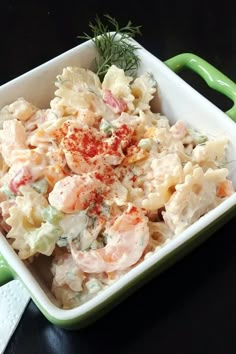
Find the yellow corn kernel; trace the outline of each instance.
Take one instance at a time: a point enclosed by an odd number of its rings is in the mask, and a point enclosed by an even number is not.
[[[54,186],[56,182],[60,180],[66,176],[62,168],[58,163],[57,165],[51,166],[47,166],[45,169],[45,177],[48,182],[50,186]]]
[[[126,165],[134,163],[138,161],[139,161],[143,160],[147,158],[149,154],[146,150],[140,149],[138,151],[131,155],[130,156],[126,156],[122,162],[122,165],[126,166]]]
[[[144,135],[145,138],[153,138],[157,135],[156,134],[157,129],[155,127],[151,127],[151,129],[150,127]]]

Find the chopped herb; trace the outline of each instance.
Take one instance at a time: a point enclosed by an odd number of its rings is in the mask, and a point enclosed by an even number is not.
[[[206,145],[204,144],[208,141],[208,137],[204,135],[198,131],[194,129],[190,129],[189,127],[188,131],[191,136],[192,136],[194,144],[197,145]]]
[[[115,128],[111,123],[103,119],[102,120],[100,124],[99,129],[103,132],[107,134],[112,134],[114,132]]]
[[[48,181],[47,183],[46,179],[41,179],[37,181],[32,184],[32,188],[37,192],[41,194],[46,194],[48,189]]]
[[[59,237],[58,241],[55,243],[59,246],[57,247],[66,247],[68,244],[68,238],[66,237]]]

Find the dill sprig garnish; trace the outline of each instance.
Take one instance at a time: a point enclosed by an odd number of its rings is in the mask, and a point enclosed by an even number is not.
[[[116,19],[112,18],[109,14],[103,15],[108,23],[104,24],[97,15],[95,19],[95,24],[89,23],[89,26],[92,32],[92,36],[86,33],[82,36],[78,37],[88,40],[92,40],[95,44],[99,53],[99,57],[96,61],[96,72],[99,77],[102,80],[111,65],[115,65],[124,70],[126,74],[134,76],[136,71],[138,68],[140,60],[136,53],[138,47],[130,41],[130,38],[134,38],[137,34],[141,34],[140,27],[142,26],[133,26],[130,20],[124,27],[120,27]],[[110,24],[112,28],[109,27]]]

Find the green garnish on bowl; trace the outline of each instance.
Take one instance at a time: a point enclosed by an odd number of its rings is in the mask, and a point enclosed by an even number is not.
[[[137,35],[141,35],[140,26],[133,26],[130,20],[124,27],[120,27],[116,19],[107,14],[104,16],[108,24],[103,23],[97,15],[94,24],[90,23],[89,26],[92,32],[92,36],[86,33],[82,36],[78,37],[88,40],[92,40],[96,46],[100,55],[98,59],[96,59],[96,72],[100,79],[102,80],[110,66],[114,64],[118,67],[123,69],[127,75],[135,76],[140,60],[136,53],[138,47],[129,40]],[[110,24],[112,28],[109,27]]]

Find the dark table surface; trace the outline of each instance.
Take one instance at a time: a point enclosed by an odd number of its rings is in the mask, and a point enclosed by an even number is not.
[[[6,354],[49,353],[78,353],[83,354],[92,353],[138,353],[225,354],[236,353],[236,239],[235,235],[236,219],[235,217],[197,249],[142,288],[101,319],[83,330],[70,332],[56,327],[47,321],[31,301],[6,350]],[[235,1],[216,2],[211,6],[206,2],[177,1],[173,4],[169,1],[156,1],[155,6],[146,1],[140,6],[137,1],[62,1],[46,1],[6,0],[0,2],[0,85],[77,45],[82,41],[76,37],[88,29],[88,22],[94,20],[96,14],[110,13],[123,25],[130,19],[137,25],[142,25],[142,37],[136,39],[160,59],[164,60],[183,52],[192,52],[206,59],[232,79],[236,81],[236,48]],[[220,95],[207,88],[205,83],[194,74],[185,72],[182,77],[224,111],[230,107],[230,102]]]

